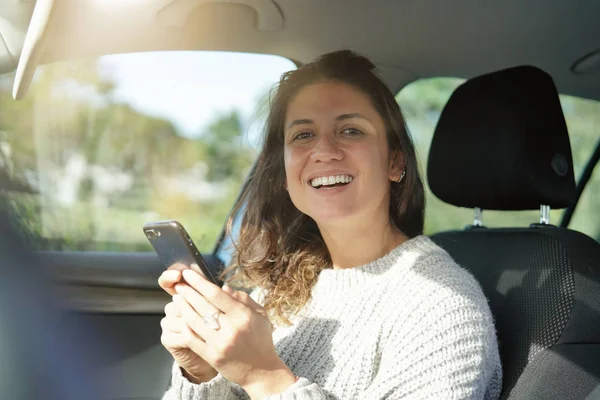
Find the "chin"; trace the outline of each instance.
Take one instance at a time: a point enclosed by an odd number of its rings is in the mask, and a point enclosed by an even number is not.
[[[356,210],[342,209],[338,207],[334,208],[329,209],[311,210],[313,212],[305,213],[308,215],[319,225],[323,225],[342,224],[346,223],[358,214]]]

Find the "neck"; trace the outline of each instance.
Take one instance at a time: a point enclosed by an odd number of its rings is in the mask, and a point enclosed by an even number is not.
[[[392,224],[387,216],[379,220],[371,220],[349,226],[319,226],[320,231],[330,255],[334,269],[341,269],[350,268],[366,264],[376,260],[382,257],[408,239],[408,237],[401,232]]]

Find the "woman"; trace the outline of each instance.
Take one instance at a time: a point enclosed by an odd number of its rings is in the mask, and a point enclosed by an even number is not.
[[[493,319],[478,282],[423,234],[424,193],[413,145],[394,97],[375,73],[372,62],[349,51],[334,52],[283,76],[271,105],[264,143],[256,168],[236,208],[245,207],[235,262],[223,275],[236,272],[229,282],[248,281],[258,289],[253,298],[226,285],[222,291],[189,268],[175,265],[161,276],[159,283],[174,298],[165,308],[162,342],[175,358],[172,385],[164,399],[272,399],[478,398],[498,398],[501,386],[501,370]]]

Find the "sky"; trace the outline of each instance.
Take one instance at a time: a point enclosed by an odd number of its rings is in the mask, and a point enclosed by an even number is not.
[[[237,109],[246,121],[253,122],[258,101],[279,79],[282,73],[296,68],[292,62],[282,57],[256,54],[194,51],[179,51],[177,52],[152,52],[105,56],[100,60],[100,67],[103,74],[107,74],[117,85],[115,95],[118,100],[126,102],[141,112],[165,118],[173,122],[184,136],[195,137],[213,120],[221,113]],[[257,129],[256,123],[252,123],[247,130]],[[251,137],[253,132],[247,132]]]

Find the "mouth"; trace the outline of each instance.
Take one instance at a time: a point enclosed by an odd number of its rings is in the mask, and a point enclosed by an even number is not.
[[[334,188],[339,187],[345,186],[352,182],[354,178],[349,175],[334,175],[332,176],[327,176],[317,177],[310,180],[309,183],[313,188],[318,189]]]

